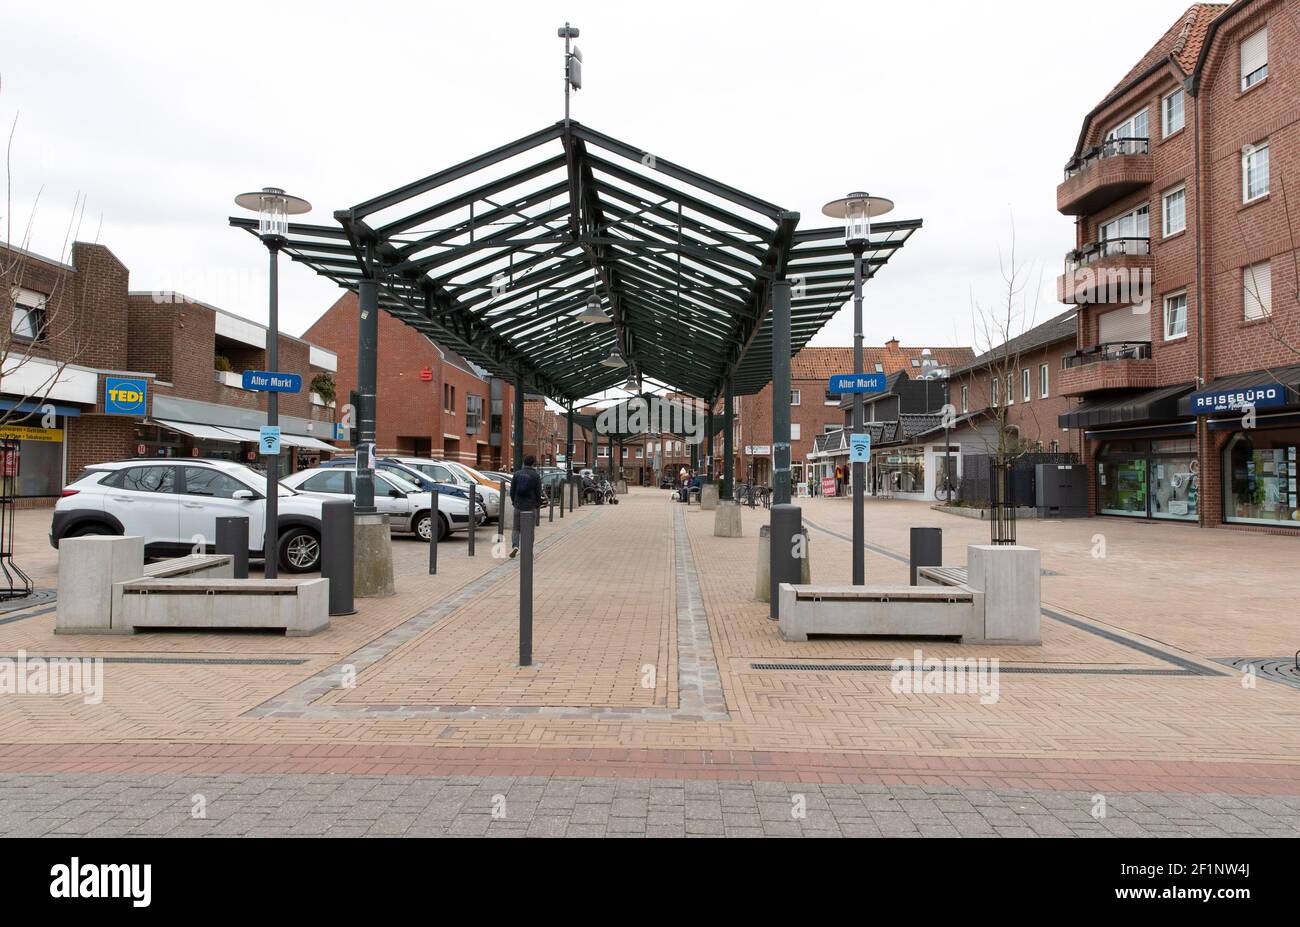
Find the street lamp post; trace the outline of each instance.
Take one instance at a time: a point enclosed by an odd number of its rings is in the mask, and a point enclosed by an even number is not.
[[[829,217],[842,219],[845,224],[845,244],[854,256],[853,302],[854,306],[854,373],[858,378],[864,373],[863,340],[863,293],[864,271],[863,256],[869,242],[871,218],[890,212],[894,205],[892,201],[862,192],[853,192],[846,197],[827,203],[822,212]],[[864,490],[866,463],[856,460],[851,467],[853,495],[853,542],[852,583],[856,586],[865,585],[865,562]],[[856,391],[853,395],[852,434],[862,434],[864,430],[862,393]]]
[[[269,252],[269,312],[266,357],[269,371],[278,372],[278,254],[287,242],[288,216],[306,213],[312,208],[306,200],[286,194],[281,188],[267,187],[262,190],[238,195],[235,200],[237,206],[259,213],[259,236]],[[278,576],[278,515],[279,453],[266,459],[267,487],[264,517],[264,578],[272,579]],[[278,393],[270,390],[267,394],[267,425],[278,426]]]

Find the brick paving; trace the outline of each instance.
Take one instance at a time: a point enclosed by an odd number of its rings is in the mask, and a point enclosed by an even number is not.
[[[1300,836],[1300,798],[1146,792],[1107,796],[1103,806],[1095,793],[1073,790],[829,784],[773,781],[537,776],[346,776],[317,774],[119,775],[63,774],[0,775],[0,832],[10,836],[325,837],[403,836],[530,837],[1165,837]]]
[[[48,605],[5,615],[0,625],[0,655],[90,655],[107,657],[104,701],[90,706],[76,696],[0,696],[0,776],[24,782],[59,777],[220,776],[245,777],[419,777],[432,790],[448,777],[504,777],[543,785],[577,779],[738,782],[755,793],[773,783],[878,789],[900,802],[909,789],[981,789],[1008,801],[1020,792],[1272,799],[1285,804],[1300,791],[1300,732],[1294,723],[1300,690],[1264,678],[1249,680],[1221,661],[1243,656],[1284,656],[1300,646],[1294,539],[1104,520],[1020,522],[1021,541],[1043,550],[1045,615],[1041,648],[857,639],[784,643],[753,592],[759,510],[744,512],[745,538],[713,538],[712,514],[672,503],[659,491],[634,491],[617,507],[588,507],[539,529],[535,668],[515,667],[517,563],[491,557],[490,531],[480,532],[479,557],[466,558],[463,538],[442,546],[437,577],[427,576],[427,546],[395,538],[396,597],[358,601],[359,612],[311,639],[292,639],[260,634],[141,634],[134,637],[54,637]],[[869,500],[868,580],[905,584],[908,527],[943,526],[946,563],[964,562],[964,544],[986,540],[987,525],[910,503]],[[898,695],[890,689],[889,663],[920,648],[926,657],[996,657],[1002,668],[996,704],[961,695]],[[841,581],[849,569],[849,506],[842,500],[807,500],[814,581]],[[48,517],[21,513],[20,534],[46,530]],[[1235,552],[1232,575],[1213,568],[1227,539]],[[0,832],[43,825],[2,815]],[[1292,826],[1279,805],[1280,819],[1257,833],[1276,833]],[[565,834],[595,822],[565,821]],[[39,546],[25,542],[24,556],[38,558]],[[355,686],[343,687],[344,670],[355,671]]]

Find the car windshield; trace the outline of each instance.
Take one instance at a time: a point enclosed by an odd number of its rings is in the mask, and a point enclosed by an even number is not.
[[[403,492],[408,493],[417,493],[421,491],[420,487],[411,482],[399,475],[391,471],[386,471],[381,475],[397,488]]]
[[[267,491],[267,479],[265,474],[253,468],[239,464],[235,464],[228,469],[222,468],[224,472],[247,485],[261,495],[265,496]],[[296,491],[286,486],[282,483],[278,483],[277,488],[279,497],[295,495]]]

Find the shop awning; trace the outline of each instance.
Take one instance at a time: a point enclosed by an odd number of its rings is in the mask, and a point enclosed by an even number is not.
[[[1261,399],[1257,401],[1258,408],[1300,406],[1300,364],[1288,366],[1257,370],[1216,379],[1195,393],[1199,396],[1226,397],[1270,387],[1280,387],[1280,394],[1275,401],[1266,403]],[[1193,408],[1193,396],[1189,395],[1180,401],[1180,414],[1187,416],[1198,414]],[[1199,413],[1228,411],[1224,408],[1207,408]]]
[[[60,416],[74,417],[82,415],[80,408],[56,403],[43,402],[35,400],[18,400],[10,398],[0,398],[0,411],[14,410],[25,413],[39,413],[44,414],[47,406],[52,407],[56,414]]]
[[[298,435],[286,434],[282,433],[281,438],[282,443],[288,446],[304,449],[324,451],[337,453],[340,449],[335,446],[311,437]]]
[[[1192,384],[1188,383],[1086,402],[1073,411],[1058,417],[1059,425],[1063,428],[1088,428],[1130,424],[1168,422],[1191,414],[1180,411],[1180,400],[1192,390]]]
[[[158,419],[150,419],[150,423],[161,426],[178,433],[200,439],[236,443],[242,439],[233,436],[226,430],[216,426],[184,422],[180,422]]]

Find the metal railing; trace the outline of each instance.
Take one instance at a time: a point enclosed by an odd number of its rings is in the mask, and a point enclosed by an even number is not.
[[[1122,360],[1143,360],[1152,358],[1152,342],[1111,342],[1098,344],[1063,357],[1063,369],[1069,369],[1104,362]]]
[[[1110,238],[1088,244],[1082,248],[1067,253],[1065,260],[1065,270],[1067,274],[1101,260],[1118,256],[1145,256],[1151,253],[1149,236]]]
[[[1130,155],[1147,155],[1150,151],[1148,138],[1126,137],[1109,139],[1084,151],[1079,157],[1071,160],[1065,167],[1065,179],[1067,180],[1085,171],[1095,163],[1110,157]]]

